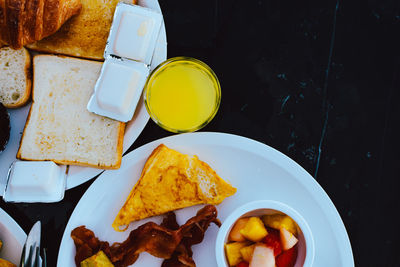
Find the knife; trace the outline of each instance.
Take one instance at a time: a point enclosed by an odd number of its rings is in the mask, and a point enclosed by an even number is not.
[[[40,251],[41,228],[41,222],[37,221],[33,226],[30,231],[25,242],[22,252],[19,266],[22,267],[41,266],[39,257]]]

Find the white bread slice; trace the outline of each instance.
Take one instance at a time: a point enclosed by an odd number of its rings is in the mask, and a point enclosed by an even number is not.
[[[88,166],[104,169],[115,169],[120,167],[122,153],[123,139],[125,124],[117,121],[94,114],[88,111],[86,107],[103,64],[99,62],[67,57],[63,57],[51,55],[38,55],[33,58],[34,80],[32,98],[32,104],[16,158],[27,160],[51,160],[57,163],[66,164]]]
[[[6,108],[14,108],[22,106],[29,100],[31,93],[31,60],[29,52],[24,48],[17,50],[12,49],[9,47],[2,47],[0,50],[0,101]]]

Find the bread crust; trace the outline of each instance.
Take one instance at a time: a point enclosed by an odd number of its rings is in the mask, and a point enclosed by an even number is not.
[[[27,44],[29,44],[42,39],[56,32],[70,17],[79,13],[82,7],[80,0],[1,0],[0,5],[0,43],[9,44],[13,49],[18,49]]]
[[[109,170],[118,169],[119,169],[121,164],[122,158],[122,156],[117,158],[116,164],[107,166],[101,165],[94,165],[89,163],[74,161],[63,160],[63,161],[48,159],[58,164],[67,165],[74,165],[86,167],[91,167]],[[117,155],[122,155],[123,151],[123,142],[126,125],[125,123],[120,122],[118,131],[119,133],[118,138],[117,151],[116,149]],[[34,159],[20,158],[17,153],[17,158],[27,160],[36,160]],[[20,152],[18,149],[18,153]]]
[[[25,83],[25,88],[23,91],[23,93],[17,102],[13,103],[3,103],[3,105],[7,108],[18,108],[23,106],[27,104],[29,100],[31,95],[32,85],[32,77],[31,58],[30,54],[27,49],[23,48],[22,47],[24,54],[25,62],[24,69],[26,84]]]
[[[6,22],[7,24],[7,19],[6,0],[0,0],[0,42],[0,47],[9,43],[9,32]]]
[[[150,155],[144,165],[143,169],[139,178],[131,190],[125,202],[115,218],[112,227],[117,231],[125,231],[128,225],[132,222],[158,215],[171,211],[199,204],[204,204],[219,205],[225,198],[234,194],[237,190],[226,182],[206,163],[202,161],[196,156],[190,156],[169,148],[163,144],[159,144]]]
[[[55,160],[51,158],[40,159],[36,159],[24,157],[22,157],[21,152],[22,143],[25,137],[26,129],[31,119],[31,115],[33,107],[35,103],[35,99],[34,95],[35,93],[35,89],[36,88],[32,87],[32,105],[29,111],[22,136],[20,140],[20,144],[16,157],[18,159],[32,161],[52,161],[58,164],[69,165],[76,165],[86,167],[91,167],[101,169],[119,169],[121,164],[122,157],[123,151],[123,143],[126,124],[122,122],[118,122],[118,129],[117,146],[115,151],[116,159],[117,159],[115,163],[111,165],[103,165],[97,164],[97,165],[86,162],[82,162],[71,160]],[[33,78],[34,80],[36,70],[35,63],[39,58],[47,58],[45,57],[52,58],[56,57],[65,58],[71,58],[66,56],[58,56],[50,55],[41,54],[33,56]],[[88,60],[75,58],[75,60],[87,61]]]
[[[21,32],[23,15],[25,6],[25,0],[5,0],[6,8],[6,28],[8,28],[9,38],[8,42],[11,48],[17,49],[21,47],[21,38],[22,34]]]
[[[90,167],[108,170],[119,169],[121,164],[122,158],[123,157],[117,157],[117,160],[115,164],[107,166],[98,164],[99,165],[94,165],[86,162],[70,161],[66,160],[62,160],[46,159],[62,165],[73,165],[85,167]],[[116,153],[122,155],[123,149],[123,141],[125,129],[125,123],[121,122],[119,126],[119,132],[117,149]],[[18,153],[20,157],[20,151],[18,150],[17,158],[19,159],[26,160],[34,160],[36,161],[38,159],[33,159],[18,157]],[[47,160],[45,159],[46,160],[41,160],[43,161]]]
[[[28,0],[25,5],[26,15],[26,19],[24,20],[23,27],[23,38],[25,38],[21,41],[24,43],[30,43],[35,41],[37,28],[40,28],[43,23],[43,12],[44,0]]]
[[[8,105],[5,107],[10,108],[18,108],[23,106],[27,104],[29,99],[30,99],[32,86],[31,58],[29,52],[25,49],[24,48],[24,53],[26,58],[24,70],[26,79],[26,84],[23,96],[21,97],[19,101],[14,104]]]
[[[46,0],[45,3],[44,9],[43,20],[45,23],[43,23],[43,37],[46,37],[48,32],[55,32],[56,28],[58,25],[58,20],[61,15],[60,5],[60,1],[58,0]]]

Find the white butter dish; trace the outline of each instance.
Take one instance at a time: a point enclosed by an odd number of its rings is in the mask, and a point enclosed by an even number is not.
[[[23,202],[27,203],[40,202],[45,203],[61,201],[64,196],[66,181],[67,171],[67,166],[63,165],[58,165],[51,161],[15,161],[11,166],[8,174],[6,187],[2,198],[7,202]]]
[[[87,107],[89,111],[99,115],[108,117],[119,121],[126,122],[132,119],[135,110],[147,78],[149,74],[149,68],[144,63],[108,56],[103,65],[100,74],[95,86],[93,94],[89,100]]]
[[[110,55],[113,55],[138,61],[149,65],[155,48],[163,17],[160,13],[153,10],[136,5],[133,5],[120,2],[117,6],[115,11],[112,25],[110,31],[105,50],[105,58]]]

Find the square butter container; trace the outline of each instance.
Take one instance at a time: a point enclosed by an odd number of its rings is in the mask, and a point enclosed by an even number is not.
[[[114,15],[113,21],[105,50],[104,57],[107,58],[107,56],[112,55],[137,61],[150,65],[163,19],[162,14],[151,9],[142,7],[137,5],[133,5],[120,2],[117,5]]]
[[[135,110],[147,78],[149,74],[149,68],[146,64],[127,59],[119,58],[109,55],[106,58],[101,70],[100,75],[95,85],[94,92],[89,100],[87,107],[89,111],[99,115],[111,118],[119,121],[126,122],[132,119]]]
[[[63,199],[65,190],[67,171],[68,169],[66,165],[58,165],[51,161],[15,161],[10,167],[8,174],[7,181],[3,196],[4,201],[9,202],[15,202],[34,203],[38,202],[43,203],[57,202]]]

